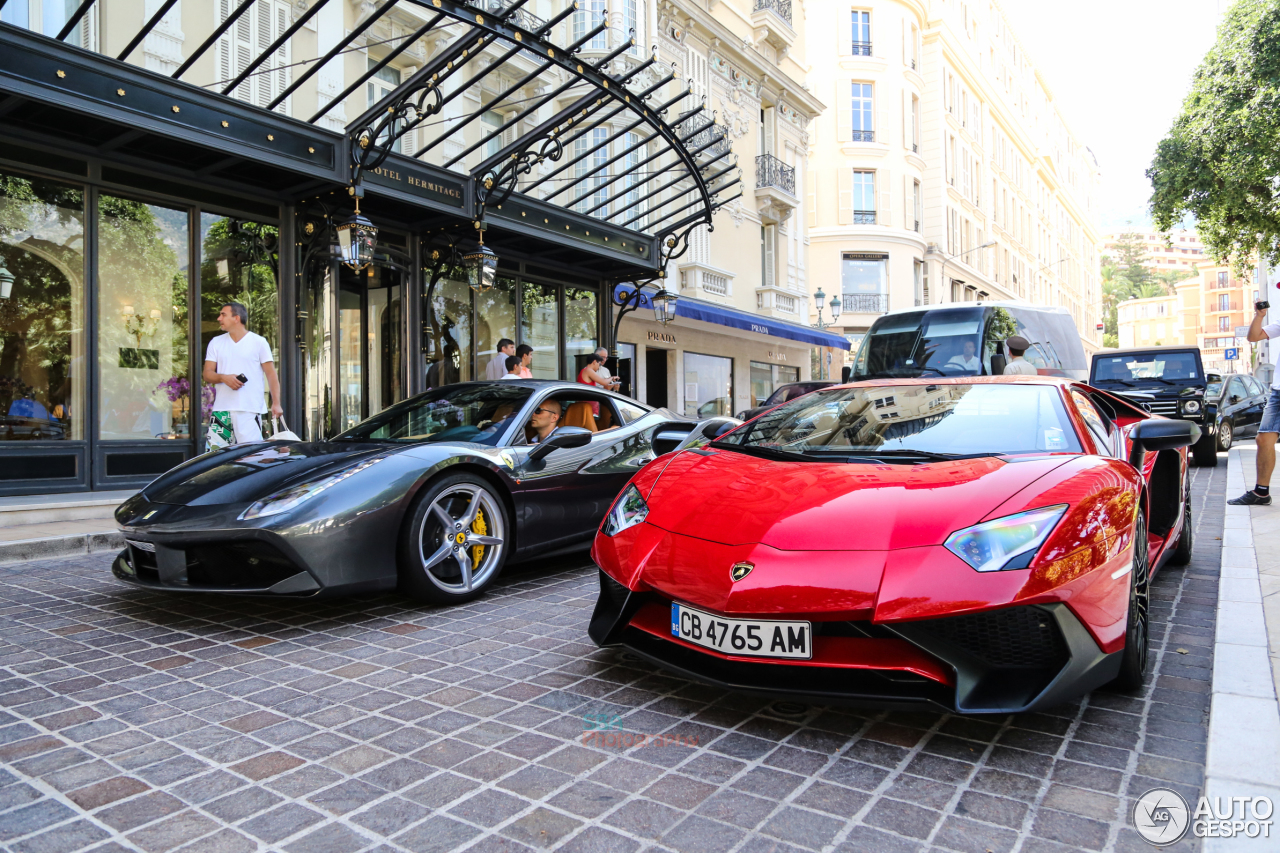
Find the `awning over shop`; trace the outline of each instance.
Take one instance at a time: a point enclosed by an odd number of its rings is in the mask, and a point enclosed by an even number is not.
[[[676,316],[725,326],[774,337],[785,338],[817,346],[832,347],[847,351],[852,348],[852,344],[843,336],[775,318],[764,317],[744,311],[688,297],[681,296],[676,303]],[[625,283],[615,286],[615,301],[621,301],[634,291],[635,285]],[[646,292],[642,291],[639,303],[642,308],[653,307]]]

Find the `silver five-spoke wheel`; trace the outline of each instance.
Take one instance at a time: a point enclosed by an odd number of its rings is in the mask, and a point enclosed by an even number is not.
[[[420,570],[420,577],[448,596],[469,596],[485,587],[502,566],[506,541],[505,514],[496,496],[480,483],[465,480],[446,485],[429,498],[429,504],[415,515],[415,529],[411,541],[415,546],[415,561]]]

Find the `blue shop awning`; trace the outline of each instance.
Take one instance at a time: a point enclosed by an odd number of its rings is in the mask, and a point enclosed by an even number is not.
[[[847,351],[852,348],[852,344],[843,336],[794,323],[765,317],[748,312],[680,295],[676,305],[676,316],[725,326],[765,335],[798,341],[817,346],[832,347]],[[633,284],[626,283],[615,286],[615,302],[620,302],[633,292],[635,288]],[[648,291],[641,291],[640,308],[652,308]]]

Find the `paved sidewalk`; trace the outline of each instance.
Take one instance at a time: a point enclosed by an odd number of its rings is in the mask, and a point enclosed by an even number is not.
[[[1226,507],[1215,641],[1210,723],[1204,796],[1209,797],[1268,796],[1274,804],[1280,804],[1280,707],[1277,703],[1276,674],[1280,672],[1280,507]],[[1232,448],[1228,458],[1227,499],[1237,496],[1253,485],[1255,456],[1253,446]],[[1277,850],[1280,838],[1241,839],[1205,839],[1204,851]]]
[[[1172,787],[1191,800],[1202,792],[1226,470],[1192,469],[1197,535],[1192,564],[1161,571],[1152,582],[1152,674],[1140,695],[1104,690],[1040,713],[977,717],[779,704],[688,683],[622,653],[595,649],[584,633],[598,581],[586,558],[559,559],[508,574],[482,599],[457,608],[427,608],[397,596],[271,600],[157,593],[127,587],[111,578],[107,554],[0,567],[0,847],[20,853],[129,850],[192,853],[417,853],[421,851],[612,853],[1055,853],[1148,851],[1129,821],[1135,798],[1153,787]],[[1200,851],[1200,839],[1185,838],[1167,851]]]

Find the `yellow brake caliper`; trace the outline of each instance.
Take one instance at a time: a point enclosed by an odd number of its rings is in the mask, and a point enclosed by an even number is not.
[[[471,531],[478,535],[487,535],[487,525],[482,508],[478,509],[475,519],[471,527]],[[472,557],[474,568],[479,566],[483,555],[485,546],[481,545],[474,545]]]

